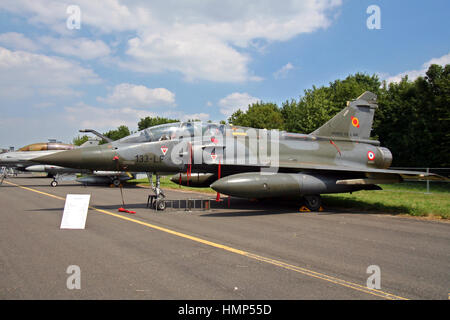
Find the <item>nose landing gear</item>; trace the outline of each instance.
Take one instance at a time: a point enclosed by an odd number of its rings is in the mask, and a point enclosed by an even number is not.
[[[149,195],[147,203],[148,206],[150,203],[150,207],[160,211],[165,210],[166,206],[166,203],[164,199],[165,198],[165,194],[164,193],[160,187],[160,177],[157,173],[156,176],[156,185],[154,185],[153,180],[153,173],[147,173],[148,178],[150,185],[150,186],[154,193],[154,195]]]

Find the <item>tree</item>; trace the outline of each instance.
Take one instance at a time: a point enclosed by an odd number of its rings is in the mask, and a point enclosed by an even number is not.
[[[86,135],[84,135],[80,137],[80,136],[75,137],[72,142],[74,145],[79,146],[88,141],[89,139],[90,138]]]
[[[370,91],[378,94],[381,83],[376,75],[370,76],[362,73],[358,73],[354,75],[349,75],[345,80],[336,80],[327,86],[323,86],[319,88],[315,86],[311,89],[304,90],[304,96],[300,97],[299,101],[293,100],[284,102],[281,109],[285,125],[285,130],[291,132],[310,133],[322,125],[336,114],[345,106],[347,101],[353,100],[366,91]]]
[[[374,132],[382,143],[391,150],[394,156],[393,166],[418,167],[448,167],[450,163],[449,157],[450,147],[449,125],[450,73],[450,65],[443,67],[436,65],[430,65],[425,77],[419,77],[414,82],[408,81],[407,75],[398,83],[391,83],[388,87],[384,86],[378,102],[379,107],[374,124]]]
[[[130,132],[128,127],[124,125],[120,125],[116,130],[111,130],[103,134],[104,135],[109,138],[115,141],[127,136],[130,135]],[[102,140],[100,143],[100,144],[104,144],[106,142]]]
[[[298,102],[293,99],[289,102],[289,101],[284,102],[281,110],[285,123],[285,130],[289,132],[310,133],[319,127],[334,115],[335,109],[330,98],[329,87],[316,88],[314,85],[312,89],[305,90],[305,96],[301,98]]]
[[[240,109],[232,114],[228,121],[234,125],[250,127],[264,129],[283,129],[283,117],[281,111],[275,103],[269,103],[257,102],[249,106],[248,110],[244,114]]]
[[[152,117],[146,116],[148,117],[143,118],[142,117],[138,123],[138,130],[142,130],[147,128],[150,127],[162,124],[169,123],[179,122],[179,120],[172,119],[161,117]]]
[[[450,167],[450,64],[448,64],[444,67],[437,65],[431,65],[427,71],[425,79],[429,84],[428,100],[431,105],[432,111],[430,112],[433,117],[430,124],[432,126],[433,144],[432,146],[433,150],[431,151],[435,158],[432,164],[434,166]]]

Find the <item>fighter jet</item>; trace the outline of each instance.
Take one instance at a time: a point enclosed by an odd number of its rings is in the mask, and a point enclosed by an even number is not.
[[[9,168],[19,171],[26,172],[39,172],[47,173],[49,178],[53,178],[50,186],[57,187],[59,178],[66,175],[73,175],[78,173],[87,174],[77,179],[78,182],[85,184],[113,184],[118,187],[121,182],[134,178],[133,176],[124,172],[108,171],[92,171],[88,169],[77,169],[49,164],[42,165],[31,161],[31,159],[45,155],[54,154],[66,150],[72,150],[78,147],[70,144],[65,144],[57,142],[49,142],[47,143],[36,143],[25,146],[14,152],[7,152],[0,155],[0,167]],[[99,140],[89,140],[80,146],[80,149],[89,146],[98,145]],[[0,177],[2,181],[8,173],[8,170],[3,170]]]
[[[30,144],[19,149],[18,151],[37,151],[56,150],[71,150],[75,148],[75,146],[71,144],[66,144],[53,140],[49,140],[49,142],[45,143],[36,143]],[[92,141],[88,143],[92,145]]]
[[[209,186],[219,193],[242,198],[270,198],[285,197],[302,198],[309,209],[313,211],[318,210],[321,204],[321,194],[354,192],[361,190],[380,190],[378,184],[397,183],[407,179],[437,180],[446,178],[437,175],[420,172],[388,169],[393,161],[392,153],[386,148],[380,146],[380,142],[370,138],[374,114],[377,107],[377,96],[370,92],[365,92],[355,100],[348,102],[346,107],[322,126],[310,134],[291,133],[283,131],[259,129],[235,126],[231,124],[220,124],[196,122],[185,122],[165,124],[151,127],[119,140],[98,146],[60,152],[35,159],[32,161],[82,169],[127,171],[132,172],[147,172],[156,198],[156,205],[160,210],[165,208],[164,195],[160,187],[160,174],[176,174],[172,181],[193,186]],[[156,186],[153,185],[152,174],[156,174]]]
[[[29,172],[44,172],[48,174],[48,177],[53,178],[51,185],[55,187],[58,183],[56,179],[58,175],[79,173],[79,170],[52,165],[38,165],[34,162],[29,161],[32,159],[44,155],[51,154],[66,150],[71,150],[75,148],[75,146],[71,144],[65,144],[54,141],[46,143],[38,143],[30,144],[21,148],[17,151],[13,151],[1,154],[0,157],[0,166],[3,167],[13,169],[16,171]],[[82,146],[93,145],[95,141],[89,141]],[[6,171],[3,171],[2,179],[5,177]]]
[[[113,185],[118,188],[123,182],[136,178],[136,174],[128,173],[130,172],[110,171],[94,171],[89,174],[84,175],[76,179],[76,181],[85,185]]]

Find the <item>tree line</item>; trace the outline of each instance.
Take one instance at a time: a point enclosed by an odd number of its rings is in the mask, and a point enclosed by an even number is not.
[[[366,91],[370,91],[378,95],[378,104],[373,125],[372,137],[380,141],[382,145],[390,149],[394,156],[393,166],[404,167],[450,167],[450,66],[431,65],[424,76],[411,81],[406,76],[398,83],[388,83],[380,80],[378,76],[359,73],[349,76],[343,80],[338,79],[326,86],[308,88],[298,99],[285,100],[279,107],[276,103],[259,101],[248,106],[247,111],[237,110],[226,120],[235,125],[259,128],[284,130],[289,132],[310,133],[322,125],[336,114],[345,106],[346,102],[354,99]],[[139,119],[138,126],[139,130],[164,123],[175,122],[179,120],[160,117],[147,117]],[[114,140],[119,139],[130,134],[130,130],[125,126],[121,126],[114,130],[107,131],[104,135]],[[74,143],[79,145],[86,141],[87,136],[74,138]]]

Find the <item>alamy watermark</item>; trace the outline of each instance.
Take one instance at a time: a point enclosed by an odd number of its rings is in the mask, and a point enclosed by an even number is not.
[[[66,285],[67,289],[72,290],[77,289],[77,290],[81,289],[81,270],[79,266],[77,265],[71,265],[66,269],[66,273],[70,275],[67,279],[66,281]]]
[[[381,29],[381,10],[379,6],[377,5],[371,5],[367,8],[366,13],[370,15],[367,19],[366,21],[366,25],[369,30],[374,30],[374,29],[378,30]]]
[[[77,5],[69,5],[66,10],[66,12],[69,16],[66,21],[66,25],[69,30],[73,30],[75,29],[79,30],[81,27],[81,10],[79,6]]]
[[[377,265],[370,265],[369,267],[368,265],[366,272],[367,274],[371,274],[368,278],[366,282],[366,284],[367,288],[372,289],[381,289],[381,270],[379,266]]]

